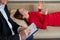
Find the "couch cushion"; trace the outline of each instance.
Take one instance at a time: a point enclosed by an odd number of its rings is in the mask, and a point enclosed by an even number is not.
[[[39,29],[38,32],[35,33],[34,36],[35,39],[44,38],[60,38],[60,27],[59,27],[47,26],[49,27],[45,30]]]

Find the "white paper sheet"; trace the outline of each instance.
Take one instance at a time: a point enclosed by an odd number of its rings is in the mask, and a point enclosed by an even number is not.
[[[28,29],[30,29],[30,33],[27,37],[27,38],[34,34],[36,31],[37,33],[37,29],[38,30],[36,25],[33,23],[30,25],[29,25]]]

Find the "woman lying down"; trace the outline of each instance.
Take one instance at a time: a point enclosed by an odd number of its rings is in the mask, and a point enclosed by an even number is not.
[[[27,20],[27,21],[29,25],[34,22],[36,24],[37,28],[44,29],[48,28],[46,27],[49,26],[55,26],[53,27],[58,26],[60,26],[60,12],[53,12],[48,14],[47,10],[46,9],[45,14],[42,14],[42,10],[40,6],[38,11],[33,11],[35,12],[28,11],[24,9],[18,9],[15,14],[14,16],[15,18],[25,20],[23,19]]]

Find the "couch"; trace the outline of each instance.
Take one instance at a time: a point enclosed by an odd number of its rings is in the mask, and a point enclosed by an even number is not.
[[[60,38],[60,27],[58,27],[48,26],[46,30],[40,29],[34,34],[34,39],[47,38]],[[24,27],[28,27],[24,20],[20,20],[13,17],[15,16],[13,16],[16,11],[15,9],[14,9],[9,12],[11,13],[10,16],[13,20],[14,21],[18,24],[24,26]]]

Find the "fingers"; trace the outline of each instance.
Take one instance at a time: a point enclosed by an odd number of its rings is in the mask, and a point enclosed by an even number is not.
[[[29,17],[28,11],[29,13],[29,11],[22,8],[23,9],[19,9],[19,12],[24,16],[21,18],[25,19],[24,18],[28,19]]]
[[[24,16],[28,15],[28,13],[29,11],[22,8],[23,9],[19,9],[20,13]]]
[[[19,12],[23,15],[23,13],[24,9],[22,8],[18,10],[20,11]]]
[[[22,27],[21,30],[24,31],[26,36],[28,36],[30,32],[30,31],[31,30],[26,27]]]
[[[24,31],[21,31],[19,34],[21,35],[21,39],[24,40],[26,39],[26,36]]]
[[[20,35],[22,36],[22,40],[23,39],[27,38],[30,33],[30,30],[27,28],[25,28],[25,29],[20,32]],[[23,29],[23,27],[21,28]]]
[[[49,14],[48,13],[48,8],[46,8],[45,11],[45,15]]]
[[[30,30],[27,28],[28,29],[24,30],[26,37],[30,34]]]
[[[17,29],[18,33],[19,33],[27,28],[25,27],[20,27]]]
[[[42,9],[42,8],[44,4],[44,2],[40,1],[39,1],[38,5],[38,9]]]

